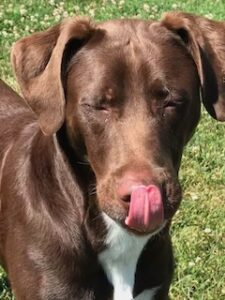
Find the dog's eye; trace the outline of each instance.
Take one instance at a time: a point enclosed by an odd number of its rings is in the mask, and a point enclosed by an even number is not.
[[[109,108],[107,105],[99,104],[101,105],[94,105],[94,108],[99,111],[101,111],[108,112]]]
[[[93,110],[97,111],[108,112],[109,109],[106,104],[105,106],[103,103],[97,104],[83,103],[82,106],[87,109],[90,110],[94,111]]]
[[[82,98],[80,103],[83,108],[91,113],[99,112],[103,112],[107,113],[115,106],[116,102],[111,100],[115,100],[113,99],[108,97],[104,95],[102,96],[84,97]]]
[[[184,99],[168,99],[166,100],[165,100],[164,104],[164,108],[169,109],[178,109],[183,107],[185,103]]]

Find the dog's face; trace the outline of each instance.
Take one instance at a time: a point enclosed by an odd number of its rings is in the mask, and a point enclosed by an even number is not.
[[[21,71],[18,57],[23,56],[23,62],[34,51],[32,41],[27,38],[19,41],[13,52],[21,55],[13,55],[15,70],[24,93],[33,109],[38,114],[41,128],[47,134],[57,129],[64,119],[70,141],[80,158],[87,158],[96,177],[97,193],[97,201],[100,209],[110,217],[131,230],[147,233],[157,231],[173,216],[179,205],[181,198],[181,191],[177,176],[183,148],[192,135],[199,119],[200,111],[200,86],[202,90],[205,106],[214,117],[224,119],[224,101],[210,102],[207,90],[205,83],[208,77],[204,73],[205,69],[212,71],[216,80],[217,73],[205,63],[203,55],[196,45],[196,41],[186,23],[181,26],[180,22],[192,17],[180,14],[171,19],[171,14],[161,22],[152,22],[131,20],[106,22],[93,27],[87,21],[79,20],[73,24],[62,26],[37,37],[42,42],[41,47],[36,50],[41,52],[42,58],[37,58],[38,65],[32,69],[25,64]],[[40,100],[47,97],[51,111],[40,105]],[[39,89],[45,85],[48,90],[45,96]],[[45,83],[51,79],[49,87]],[[39,80],[39,87],[34,81]],[[216,81],[217,93],[218,99],[218,85]],[[70,28],[65,31],[66,26]]]
[[[165,218],[171,218],[178,206],[181,196],[177,174],[183,147],[191,135],[199,117],[199,80],[196,67],[191,57],[180,43],[163,27],[145,22],[116,21],[112,25],[108,24],[101,26],[105,31],[94,46],[88,43],[75,57],[70,63],[66,88],[67,101],[66,114],[66,121],[71,141],[79,147],[80,143],[80,136],[82,136],[86,148],[87,156],[96,176],[98,201],[101,209],[114,219],[124,224],[129,210],[133,190],[140,186],[154,185],[159,188],[164,208],[164,218],[151,227],[151,220],[146,230],[155,230],[154,225],[158,227]],[[144,208],[143,212],[148,213]]]

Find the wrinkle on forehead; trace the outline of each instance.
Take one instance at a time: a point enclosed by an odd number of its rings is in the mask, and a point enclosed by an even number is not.
[[[138,47],[140,47],[148,42],[150,42],[150,35],[151,31],[150,28],[153,22],[151,21],[125,19],[123,20],[119,20],[109,21],[101,23],[96,27],[104,31],[108,41],[111,46],[116,47],[124,47],[128,46],[132,41],[133,45],[135,44],[140,46]]]
[[[149,21],[134,19],[120,19],[116,20],[103,22],[97,25],[97,28],[105,30],[110,36],[119,37],[123,37],[128,35],[126,34],[133,33],[139,31],[145,31],[149,30],[149,28],[154,21]]]
[[[158,68],[155,67],[161,58],[159,48],[155,39],[155,34],[151,28],[156,22],[133,20],[119,20],[115,21],[110,21],[99,24],[98,29],[105,31],[104,36],[94,48],[86,47],[77,54],[70,64],[71,67],[77,62],[79,65],[80,74],[76,74],[79,78],[83,78],[82,74],[87,73],[88,69],[90,78],[89,82],[97,78],[104,81],[111,81],[113,80],[121,82],[126,79],[130,78],[132,85],[142,84],[142,80],[145,78],[154,77],[158,77]],[[102,74],[102,79],[98,77]],[[84,64],[83,68],[80,67]]]

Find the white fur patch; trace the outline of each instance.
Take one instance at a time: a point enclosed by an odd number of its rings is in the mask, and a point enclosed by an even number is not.
[[[103,214],[106,224],[108,228],[108,234],[106,240],[107,249],[102,252],[99,256],[99,260],[106,274],[109,281],[110,281],[114,288],[113,300],[134,300],[132,292],[134,285],[135,274],[137,262],[142,251],[148,240],[157,233],[150,234],[143,236],[138,236],[131,233],[126,230],[105,214]],[[136,300],[148,300],[152,299],[158,287],[149,290],[145,290],[134,299]]]
[[[153,288],[151,289],[145,290],[140,294],[136,297],[133,299],[138,300],[151,300],[155,299],[153,298],[156,292],[159,288],[160,287],[155,287],[157,288]]]

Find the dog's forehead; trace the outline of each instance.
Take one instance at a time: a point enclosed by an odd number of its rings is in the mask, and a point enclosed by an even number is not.
[[[173,40],[175,37],[175,35],[163,25],[162,25],[160,21],[150,20],[128,19],[112,20],[103,22],[97,24],[96,28],[104,31],[107,38],[116,41],[120,41],[122,45],[123,41],[131,40],[131,38],[136,39],[140,41],[144,41],[148,42],[152,41],[155,42],[159,42],[165,40]]]
[[[162,27],[158,21],[149,21],[133,19],[113,20],[97,24],[95,34],[89,41],[79,57],[88,61],[92,64],[103,64],[104,66],[111,65],[120,64],[121,68],[125,63],[129,66],[135,65],[138,67],[149,64],[151,59],[151,62],[160,58],[162,50],[166,48],[166,55],[173,51],[172,46],[174,37],[163,25]],[[93,58],[88,60],[88,56]]]
[[[149,88],[151,82],[160,79],[164,84],[175,85],[179,82],[179,84],[182,88],[192,86],[192,82],[189,83],[189,77],[195,79],[195,68],[193,68],[193,63],[187,51],[180,41],[168,30],[157,21],[129,20],[113,20],[97,24],[97,29],[104,33],[98,38],[88,44],[75,59],[76,63],[73,67],[74,79],[80,83],[80,91],[84,89],[83,82],[86,82],[85,89],[98,90],[105,90],[105,86],[112,88],[112,86],[120,87],[127,86],[131,86],[133,91],[136,86]]]
[[[152,24],[157,22],[155,21],[150,21],[134,19],[120,19],[116,20],[111,20],[103,22],[97,24],[97,28],[105,30],[107,34],[115,38],[115,37],[120,38],[127,35],[137,33],[143,33],[148,31],[151,25]],[[118,33],[120,33],[119,37]]]
[[[143,47],[151,42],[151,40],[154,40],[154,30],[152,30],[152,26],[156,25],[158,27],[158,21],[149,21],[133,19],[126,19],[124,20],[114,20],[101,23],[97,24],[97,28],[104,31],[105,35],[105,39],[103,39],[103,43],[108,43],[108,45],[116,47],[123,47],[130,44],[130,42],[137,43]]]
[[[160,62],[162,63],[167,61],[167,65],[173,64],[174,58],[176,55],[176,65],[180,62],[184,65],[189,63],[189,55],[187,49],[179,38],[174,33],[169,30],[159,21],[149,21],[133,19],[125,19],[121,20],[113,20],[97,24],[98,29],[103,32],[101,39],[98,39],[98,43],[94,43],[94,47],[88,47],[94,50],[94,55],[98,56],[98,54],[102,57],[108,57],[108,61],[104,59],[104,64],[110,63],[110,58],[112,58],[113,64],[117,59],[117,62],[127,62],[128,65],[145,66]]]

